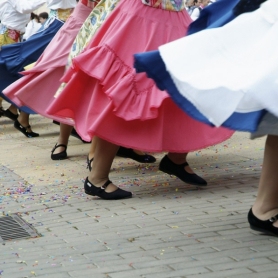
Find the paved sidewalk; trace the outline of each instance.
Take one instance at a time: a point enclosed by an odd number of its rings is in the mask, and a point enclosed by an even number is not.
[[[84,144],[75,138],[71,138],[68,149],[69,159],[55,162],[50,159],[50,151],[56,142],[59,127],[55,125],[48,119],[32,115],[31,120],[33,130],[40,133],[40,138],[28,139],[14,129],[10,120],[6,118],[0,118],[0,210],[4,216],[16,212],[40,233],[42,237],[4,242],[0,247],[0,278],[42,277],[63,278],[69,277],[120,278],[132,277],[161,278],[171,277],[198,278],[234,277],[255,278],[278,277],[278,239],[251,231],[246,219],[247,213],[255,199],[262,161],[265,138],[250,141],[248,134],[237,133],[229,140],[219,145],[189,154],[189,164],[208,181],[208,186],[202,189],[187,185],[175,178],[158,171],[158,163],[163,154],[155,154],[157,162],[153,164],[140,164],[128,159],[116,158],[111,173],[111,180],[134,193],[134,198],[120,201],[105,201],[83,194],[83,181],[87,174],[85,161],[90,144]]]

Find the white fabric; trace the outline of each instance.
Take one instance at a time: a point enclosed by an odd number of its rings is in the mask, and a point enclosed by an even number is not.
[[[242,14],[231,22],[220,28],[204,30],[200,32],[159,47],[160,54],[180,94],[185,97],[194,104],[196,108],[214,124],[218,127],[235,112],[243,113],[266,109],[278,117],[278,19],[278,0],[268,0],[258,10],[251,13]]]
[[[11,29],[16,30],[22,32],[24,32],[26,24],[27,24],[30,18],[30,13],[46,3],[46,0],[0,0],[0,20],[2,24]]]
[[[62,9],[74,8],[75,7],[77,3],[76,0],[47,0],[47,4],[48,8],[53,10]]]
[[[199,18],[200,14],[200,10],[197,6],[191,13],[190,16],[193,21],[194,21]]]
[[[26,40],[31,36],[37,32],[42,25],[40,24],[42,23],[38,23],[35,19],[31,20],[30,20],[26,27],[25,32],[23,36],[23,39]]]

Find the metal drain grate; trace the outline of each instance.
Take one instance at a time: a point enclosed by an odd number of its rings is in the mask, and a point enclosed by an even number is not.
[[[34,229],[30,227],[30,225],[22,219],[22,218],[15,214],[12,215],[3,217],[0,217],[0,242],[16,239],[21,239],[33,237],[38,237],[39,235]]]

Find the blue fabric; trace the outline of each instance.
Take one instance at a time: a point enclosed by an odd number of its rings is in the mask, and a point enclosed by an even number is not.
[[[149,52],[134,55],[135,59],[135,67],[137,72],[146,72],[148,76],[153,79],[160,90],[166,90],[177,105],[190,116],[195,119],[209,125],[212,125],[208,119],[202,114],[199,111],[193,104],[180,94],[171,78],[159,53],[159,51],[153,51]],[[240,0],[220,0],[202,10],[199,18],[190,25],[188,31],[188,35],[190,35],[205,29],[216,28],[225,25],[236,17],[232,9],[238,4]],[[222,125],[222,126],[235,130],[255,132],[259,123],[266,112],[265,110],[248,113],[233,113]]]
[[[38,60],[38,59],[57,32],[62,27],[63,23],[62,21],[55,19],[51,19],[52,21],[48,27],[41,31],[33,35],[27,40],[23,42],[7,45],[2,46],[0,53],[0,96],[10,103],[14,104],[11,100],[6,97],[2,92],[5,88],[17,80],[22,76],[18,72],[24,71],[24,67]],[[22,111],[30,114],[34,114],[36,113],[27,107],[20,107]]]

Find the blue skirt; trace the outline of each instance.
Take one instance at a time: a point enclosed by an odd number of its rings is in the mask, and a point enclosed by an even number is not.
[[[55,18],[50,18],[45,24],[43,29],[39,31],[33,35],[27,40],[23,42],[7,45],[2,46],[0,53],[0,96],[8,102],[13,104],[2,92],[4,89],[17,80],[22,76],[19,72],[24,71],[24,67],[32,63],[36,62],[52,39],[58,31],[63,25],[63,22]],[[32,110],[27,107],[20,107],[20,110],[29,114],[36,114]]]
[[[208,119],[199,112],[194,105],[180,94],[166,69],[166,67],[158,51],[153,51],[149,52],[134,55],[135,59],[135,67],[137,72],[146,72],[147,75],[154,80],[157,86],[161,90],[166,90],[177,105],[185,112],[193,118],[209,125],[212,125]],[[223,26],[234,19],[240,13],[235,13],[234,9],[240,1],[238,0],[220,0],[202,10],[199,18],[190,25],[188,31],[187,35],[190,35],[205,29],[216,28]],[[235,130],[254,132],[263,116],[265,115],[266,111],[262,110],[248,113],[235,113],[222,124],[222,126]],[[252,11],[259,8],[259,4],[249,7],[241,12]]]

